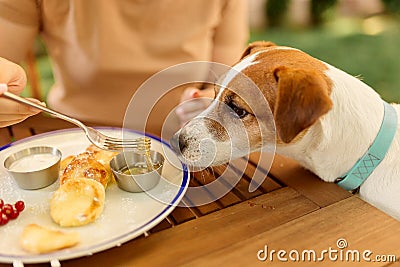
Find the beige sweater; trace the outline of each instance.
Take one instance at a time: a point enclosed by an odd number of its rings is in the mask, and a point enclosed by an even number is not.
[[[51,107],[62,112],[86,121],[95,122],[107,125],[121,125],[127,105],[135,91],[145,80],[158,71],[179,63],[193,61],[215,61],[230,65],[239,59],[248,37],[247,4],[246,0],[40,0],[0,0],[0,56],[20,63],[39,32],[42,36],[52,60],[53,69],[56,81],[48,96],[48,102]],[[179,101],[179,97],[176,93],[168,102],[168,106]],[[153,122],[159,126],[161,122]],[[157,115],[154,120],[161,118]]]

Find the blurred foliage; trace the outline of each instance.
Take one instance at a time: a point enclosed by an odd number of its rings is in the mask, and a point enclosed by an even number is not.
[[[39,37],[35,39],[34,47],[34,51],[36,58],[36,62],[35,62],[39,77],[39,86],[41,90],[43,100],[47,98],[47,94],[54,83],[54,79],[53,74],[50,58],[48,57],[46,48],[41,38]],[[27,86],[22,93],[22,96],[26,97],[30,97],[32,95],[31,91],[32,91],[30,83],[28,78]],[[26,69],[26,64],[21,65]]]
[[[400,0],[381,0],[384,5],[385,9],[386,12],[395,14],[396,13],[400,13]]]
[[[297,1],[295,0],[267,0],[265,6],[266,13],[267,27],[280,27],[285,26],[285,18],[291,1]],[[318,27],[322,25],[329,20],[329,15],[333,10],[338,3],[338,0],[310,0],[310,16],[311,26]],[[400,15],[400,0],[381,0],[384,6],[386,13],[394,15]]]
[[[267,0],[265,7],[266,9],[266,15],[267,23],[268,27],[275,27],[282,26],[288,7],[290,0]]]
[[[397,23],[394,26],[379,34],[375,35],[369,35],[365,34],[361,31],[356,31],[352,33],[338,34],[333,30],[324,28],[296,30],[284,28],[276,29],[271,29],[261,32],[252,32],[250,41],[261,40],[268,40],[280,45],[284,45],[300,49],[311,55],[347,72],[352,75],[359,77],[367,84],[373,88],[387,101],[400,102],[400,75],[398,75],[400,68],[400,62],[397,56],[400,45],[400,30]]]
[[[46,47],[41,37],[39,36],[35,39],[34,48],[34,52],[36,56],[40,56],[48,54],[47,53]]]
[[[291,0],[267,0],[265,5],[266,13],[267,27],[275,27],[284,26],[284,20],[290,4]],[[337,0],[310,0],[310,6],[311,26],[319,26],[323,24],[326,20],[327,12],[331,9],[337,4]]]
[[[311,24],[314,26],[320,26],[325,20],[327,11],[336,5],[337,1],[338,0],[311,0],[310,6]]]

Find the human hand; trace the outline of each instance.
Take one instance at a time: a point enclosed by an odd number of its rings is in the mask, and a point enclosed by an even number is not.
[[[180,100],[181,104],[179,106],[176,110],[176,114],[177,114],[180,120],[182,125],[183,125],[206,109],[215,95],[214,89],[210,88],[201,90],[197,88],[193,87],[187,87],[183,93]]]
[[[23,90],[26,85],[26,76],[24,70],[20,66],[0,57],[0,128],[20,122],[31,116],[41,112],[38,110],[5,98],[1,96],[6,90],[14,94],[20,94]],[[38,100],[34,99],[28,99],[39,104],[46,105]]]

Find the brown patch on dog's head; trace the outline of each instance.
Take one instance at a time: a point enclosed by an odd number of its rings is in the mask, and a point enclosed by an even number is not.
[[[250,78],[262,92],[268,102],[273,113],[276,127],[278,143],[289,143],[295,141],[312,125],[332,108],[332,102],[330,98],[330,94],[332,89],[332,81],[326,75],[327,65],[321,61],[297,49],[278,46],[271,42],[258,41],[250,44],[243,54],[242,58],[258,53],[253,61],[255,64],[243,70],[243,74]]]
[[[274,70],[274,76],[278,83],[276,102],[274,110],[274,115],[277,133],[280,138],[283,142],[288,143],[294,139],[299,133],[316,122],[320,117],[328,112],[332,107],[332,102],[329,96],[329,86],[326,80],[318,72],[311,70],[294,69],[283,67],[279,67]]]
[[[256,41],[251,43],[250,43],[246,49],[243,53],[241,57],[241,59],[249,55],[262,50],[269,47],[276,46],[276,44],[272,42],[268,41]]]

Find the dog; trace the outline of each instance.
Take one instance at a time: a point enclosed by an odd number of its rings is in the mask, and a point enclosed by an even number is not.
[[[344,72],[295,48],[279,46],[271,42],[258,41],[250,44],[244,52],[239,62],[232,67],[215,85],[215,98],[205,111],[182,127],[171,139],[171,145],[185,163],[203,167],[219,165],[233,159],[261,149],[272,144],[276,144],[276,153],[293,159],[325,181],[341,183],[349,170],[356,170],[355,165],[364,164],[364,169],[370,167],[368,162],[375,160],[373,154],[367,163],[361,161],[370,149],[382,127],[384,115],[391,109],[391,139],[385,142],[387,147],[377,166],[368,172],[369,176],[356,188],[343,186],[348,190],[356,189],[362,199],[400,221],[400,137],[397,115],[400,107],[396,104],[387,105],[374,90],[358,78]],[[250,93],[249,86],[253,82],[258,89]],[[262,114],[264,109],[269,109],[271,114]],[[375,148],[380,149],[381,144],[377,141]],[[243,77],[252,82],[243,82]],[[256,110],[262,115],[257,117]]]

